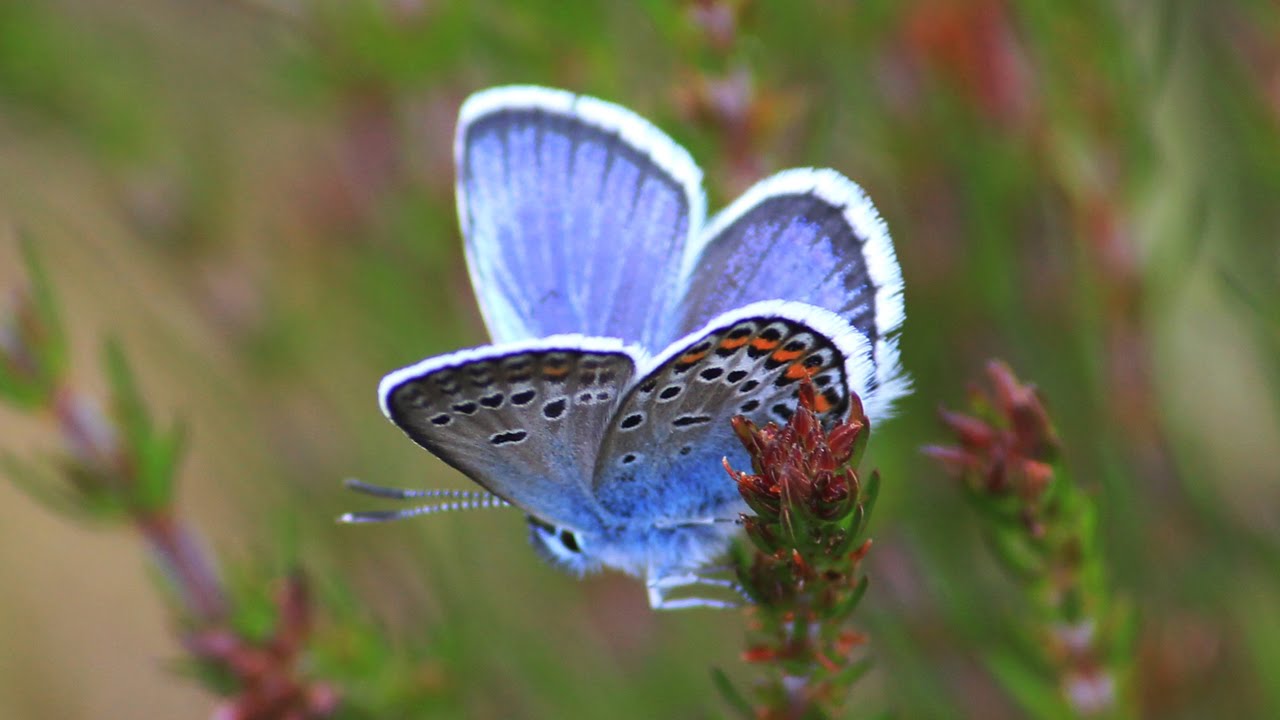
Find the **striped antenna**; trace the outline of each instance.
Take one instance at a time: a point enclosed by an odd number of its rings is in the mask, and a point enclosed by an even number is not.
[[[690,527],[730,524],[740,525],[744,525],[743,516],[739,516],[730,518],[723,518],[715,517],[690,520],[683,520],[675,522],[670,522],[654,521],[654,527],[662,529],[674,529]]]
[[[349,489],[372,496],[399,500],[423,498],[454,500],[449,502],[390,511],[366,511],[342,514],[338,520],[343,523],[362,523],[381,522],[437,513],[511,506],[508,502],[497,496],[483,491],[468,491],[437,489],[429,490],[416,490],[392,488],[368,484],[350,477],[344,483]]]

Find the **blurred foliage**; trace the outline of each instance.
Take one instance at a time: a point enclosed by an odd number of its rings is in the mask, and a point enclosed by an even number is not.
[[[484,339],[462,262],[452,196],[451,129],[460,99],[493,83],[534,82],[599,95],[635,109],[684,142],[704,166],[714,208],[764,173],[796,165],[834,166],[866,187],[892,228],[907,285],[903,357],[917,388],[894,421],[877,428],[866,463],[883,471],[868,592],[858,612],[875,666],[850,702],[857,715],[1019,717],[1020,688],[984,660],[1025,642],[1013,618],[1021,601],[987,552],[979,522],[917,448],[939,439],[933,407],[955,403],[988,356],[1007,357],[1052,406],[1066,466],[1094,504],[1116,591],[1139,607],[1131,682],[1144,716],[1279,716],[1275,607],[1280,600],[1280,360],[1276,320],[1280,313],[1280,11],[1269,1],[1056,3],[1034,0],[524,2],[393,0],[203,0],[191,3],[0,0],[0,279],[8,297],[26,283],[18,237],[37,247],[66,323],[68,373],[97,397],[120,396],[133,376],[150,412],[183,417],[188,431],[177,502],[222,558],[268,558],[283,543],[309,574],[318,645],[307,675],[343,678],[361,707],[423,715],[490,717],[706,717],[725,712],[706,669],[723,666],[735,685],[751,673],[733,660],[743,623],[736,613],[651,614],[639,584],[618,577],[564,578],[534,559],[514,512],[495,511],[380,527],[334,528],[332,518],[353,506],[339,484],[347,474],[398,485],[463,488],[465,481],[407,442],[379,416],[372,392],[383,371]],[[44,522],[23,494],[0,503],[0,717],[168,717],[207,714],[214,702],[157,668],[153,658],[181,656],[131,552],[83,529]],[[13,457],[49,446],[46,426],[4,409],[0,426]],[[291,568],[246,572],[235,606],[257,597],[270,620],[275,585]],[[127,348],[133,373],[94,373],[92,349],[108,334]],[[50,307],[36,293],[7,305],[13,317],[37,318]],[[6,399],[31,376],[6,363],[0,381]],[[179,442],[147,421],[134,423],[161,448]],[[0,341],[9,350],[28,326],[19,321]],[[24,386],[34,407],[48,385]]]
[[[31,289],[18,297],[17,306],[12,312],[12,320],[0,330],[0,399],[27,409],[52,403],[57,381],[66,370],[67,358],[66,342],[58,308],[47,273],[29,242],[22,249]]]
[[[991,389],[971,392],[969,415],[943,410],[940,417],[958,445],[925,447],[924,451],[958,479],[967,499],[977,511],[993,555],[1023,590],[1027,610],[1016,620],[1026,634],[1018,648],[998,648],[987,653],[991,669],[1029,714],[1039,717],[1068,718],[1082,715],[1117,718],[1134,717],[1131,686],[1133,612],[1127,603],[1113,599],[1106,573],[1106,553],[1100,542],[1095,502],[1077,486],[1059,461],[1061,448],[1049,414],[1033,385],[1023,384],[1005,364],[993,360],[986,369]]]

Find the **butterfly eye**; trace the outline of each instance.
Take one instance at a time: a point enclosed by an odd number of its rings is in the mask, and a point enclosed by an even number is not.
[[[542,537],[544,542],[549,543],[556,542],[567,552],[576,554],[582,552],[582,541],[578,533],[572,530],[560,528],[552,524],[530,515],[526,519],[532,531],[537,535]]]
[[[581,574],[600,565],[585,548],[584,537],[580,532],[559,526],[532,516],[526,516],[530,529],[530,536],[534,549],[545,559],[572,572]]]
[[[569,530],[561,530],[559,537],[560,541],[566,549],[577,554],[581,552],[581,545],[576,534]]]

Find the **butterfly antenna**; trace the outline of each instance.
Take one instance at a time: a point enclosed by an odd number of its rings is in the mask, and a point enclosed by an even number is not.
[[[477,500],[485,498],[498,498],[490,493],[479,491],[471,491],[440,489],[405,489],[388,487],[369,484],[354,478],[349,478],[343,482],[347,488],[368,495],[393,499],[412,499],[421,498],[444,499]]]
[[[740,526],[744,524],[743,517],[740,515],[736,517],[728,518],[716,517],[706,518],[689,521],[667,522],[655,522],[656,527],[669,529],[676,528],[692,527],[712,525],[733,524]]]
[[[423,490],[400,489],[373,485],[351,478],[344,483],[349,489],[372,496],[399,500],[423,498],[453,500],[449,502],[390,511],[366,511],[342,514],[338,520],[343,523],[360,523],[381,522],[437,513],[511,506],[506,500],[487,492],[437,489]]]

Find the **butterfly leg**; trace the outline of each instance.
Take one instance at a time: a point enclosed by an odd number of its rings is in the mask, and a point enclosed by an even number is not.
[[[744,602],[723,600],[712,598],[693,596],[678,598],[668,598],[668,593],[674,590],[698,586],[723,588],[731,590],[746,601],[749,599],[739,584],[731,579],[708,577],[694,573],[684,573],[657,576],[648,580],[647,585],[650,604],[653,609],[671,610],[703,607],[707,608],[728,609],[740,607]]]

